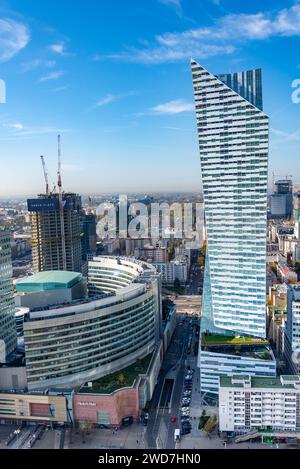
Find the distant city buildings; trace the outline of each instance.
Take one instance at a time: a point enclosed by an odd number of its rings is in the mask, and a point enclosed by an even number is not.
[[[15,306],[13,294],[12,269],[11,258],[11,237],[9,232],[0,229],[0,363],[5,363],[8,355],[16,349],[17,341],[17,335],[15,319]]]
[[[275,183],[275,189],[274,193],[270,197],[270,214],[272,218],[291,218],[293,211],[293,187],[292,180],[285,179],[283,180],[277,180]]]
[[[207,234],[207,243],[201,325],[202,340],[207,335],[240,336],[259,338],[266,338],[266,317],[265,310],[266,288],[266,233],[267,211],[268,129],[268,117],[262,110],[262,87],[260,71],[249,71],[236,74],[214,75],[192,60],[192,70],[199,144]],[[273,357],[269,356],[268,362],[260,363],[261,354],[255,352],[256,343],[248,344],[248,351],[242,346],[235,350],[230,341],[212,349],[207,339],[206,348],[200,347],[199,363],[202,397],[217,399],[218,387],[212,368],[220,375],[229,375],[237,372],[235,364],[239,364],[239,373],[244,374],[247,367],[249,373],[255,375],[259,373],[259,367],[264,374],[267,366],[269,375],[275,375],[277,368]]]
[[[31,215],[32,227],[32,248],[34,271],[37,272],[51,270],[64,270],[81,272],[82,266],[82,254],[80,225],[81,199],[79,195],[71,193],[64,193],[62,197],[63,201],[61,208],[58,194],[54,193],[47,196],[41,194],[37,199],[28,199],[28,209]]]
[[[162,283],[168,285],[173,285],[176,279],[183,285],[185,284],[188,278],[188,262],[185,256],[178,256],[169,262],[153,262],[153,264],[157,270],[161,275]]]

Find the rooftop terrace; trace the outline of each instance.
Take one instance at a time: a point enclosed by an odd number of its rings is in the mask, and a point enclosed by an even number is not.
[[[293,389],[295,388],[294,383],[300,385],[300,378],[295,375],[286,375],[279,377],[260,377],[238,376],[231,376],[233,377],[221,376],[220,379],[220,387],[239,387],[243,388],[244,386],[243,380],[250,380],[251,384],[251,388],[276,388]],[[235,382],[238,378],[240,381],[239,383]]]
[[[244,336],[238,336],[234,337],[234,336],[219,335],[211,334],[213,335],[203,334],[202,337],[202,346],[217,345],[261,345],[268,344],[268,341],[265,339],[256,338]]]
[[[131,387],[139,374],[143,374],[147,372],[150,363],[152,358],[153,352],[145,357],[136,361],[135,363],[117,372],[112,373],[92,382],[92,386],[91,387],[86,384],[80,388],[80,392],[85,393],[109,394],[119,389],[126,387]]]

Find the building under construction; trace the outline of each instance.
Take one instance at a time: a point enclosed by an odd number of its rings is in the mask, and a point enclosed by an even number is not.
[[[53,193],[51,194],[42,194],[34,199],[27,199],[28,209],[31,215],[32,229],[32,249],[34,268],[35,272],[51,270],[64,270],[80,272],[82,267],[81,236],[80,222],[81,204],[81,197],[73,193],[62,193],[62,203],[60,203],[59,194]]]

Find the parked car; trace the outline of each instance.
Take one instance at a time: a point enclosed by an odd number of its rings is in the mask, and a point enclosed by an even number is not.
[[[133,422],[133,417],[131,416],[126,416],[128,417],[124,417],[122,420],[123,427],[124,425],[125,427],[131,425]]]

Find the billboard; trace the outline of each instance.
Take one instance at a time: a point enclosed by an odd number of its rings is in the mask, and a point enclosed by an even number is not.
[[[27,205],[28,211],[38,211],[36,212],[43,211],[58,210],[59,208],[58,198],[38,198],[36,199],[28,199],[27,201]]]

